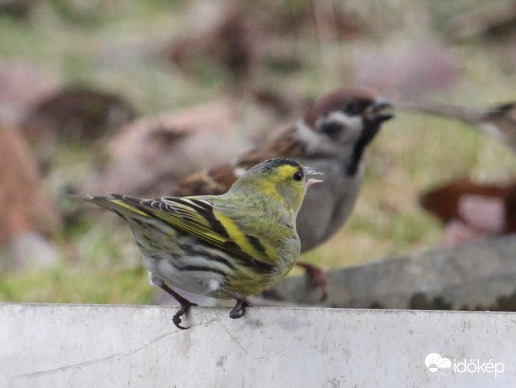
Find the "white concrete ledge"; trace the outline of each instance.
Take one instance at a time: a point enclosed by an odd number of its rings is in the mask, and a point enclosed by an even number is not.
[[[0,304],[0,387],[82,387],[133,386],[158,387],[288,387],[421,386],[508,387],[516,381],[516,313],[389,310],[367,310],[307,308],[251,308],[243,319],[233,320],[228,317],[228,309],[193,308],[186,322],[193,327],[181,332],[170,323],[176,308],[149,306],[76,305],[43,304]],[[502,372],[460,372],[462,360],[497,363]],[[453,367],[432,373],[425,365],[425,357],[431,352],[450,359]],[[476,362],[468,367],[478,369]]]

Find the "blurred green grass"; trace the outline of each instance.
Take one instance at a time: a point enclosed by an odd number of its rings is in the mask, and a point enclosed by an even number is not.
[[[0,61],[24,60],[35,63],[44,70],[62,77],[69,83],[85,83],[114,91],[126,97],[144,114],[211,100],[225,92],[230,75],[208,63],[195,69],[198,77],[187,77],[152,54],[153,44],[171,36],[183,37],[196,30],[183,2],[176,1],[126,1],[120,2],[100,1],[104,8],[81,15],[73,15],[77,10],[63,10],[61,2],[40,2],[27,22],[0,16]],[[368,151],[365,182],[357,206],[345,227],[328,243],[305,255],[305,259],[326,267],[355,265],[391,255],[429,248],[438,244],[442,233],[442,226],[418,206],[417,197],[425,189],[454,178],[467,176],[481,181],[502,182],[514,177],[516,158],[502,146],[460,123],[430,117],[400,113],[388,123]],[[99,212],[82,203],[88,210],[86,218],[72,230],[65,230],[57,239],[62,257],[60,268],[52,270],[7,271],[0,274],[0,301],[102,303],[152,303],[154,292],[140,263],[140,255],[132,242],[130,230],[112,215]],[[453,45],[456,54],[468,59],[461,70],[468,82],[443,96],[441,100],[463,105],[482,106],[514,98],[514,72],[479,39],[471,43]],[[331,45],[343,45],[353,52],[358,43],[333,41],[323,51],[316,36],[303,41],[309,59],[300,71],[272,73],[264,81],[277,88],[301,91],[306,95],[316,97],[349,81],[340,67],[347,59],[335,55]],[[366,18],[368,9],[374,9],[388,30],[382,36],[374,35],[371,44],[381,46],[382,42],[400,34],[396,29],[408,12],[407,8],[430,4],[441,25],[450,13],[448,1],[420,2],[403,1],[383,6],[390,18],[382,13],[381,7],[371,0],[355,10],[359,16]],[[73,183],[80,182],[88,152],[62,147],[58,156],[59,168],[50,175]],[[453,7],[468,7],[461,1]],[[150,49],[141,51],[142,45]]]

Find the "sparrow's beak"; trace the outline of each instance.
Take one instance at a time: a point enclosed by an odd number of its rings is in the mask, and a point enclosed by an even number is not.
[[[322,177],[323,173],[311,167],[304,167],[304,172],[305,174],[307,187],[309,187],[317,183],[323,182],[323,181]]]
[[[394,117],[394,109],[392,103],[388,100],[382,97],[378,97],[369,108],[371,112],[368,112],[371,119],[377,122],[381,122],[386,121]]]

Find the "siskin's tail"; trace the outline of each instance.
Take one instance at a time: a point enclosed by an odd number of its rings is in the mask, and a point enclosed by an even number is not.
[[[149,214],[143,211],[137,207],[133,204],[139,202],[138,199],[118,194],[110,194],[110,196],[94,196],[90,195],[80,196],[74,195],[74,197],[82,199],[92,203],[98,206],[114,212],[121,216],[125,214],[135,215],[135,213],[145,217],[149,217]]]

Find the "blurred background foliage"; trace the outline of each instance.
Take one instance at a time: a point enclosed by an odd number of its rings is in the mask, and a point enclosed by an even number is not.
[[[0,71],[25,69],[20,81],[13,83],[21,90],[0,90],[3,120],[17,125],[25,111],[13,102],[18,95],[21,103],[35,103],[35,97],[68,85],[98,89],[117,96],[134,108],[134,115],[149,115],[209,102],[227,96],[248,96],[249,90],[258,88],[284,100],[309,102],[338,87],[353,85],[374,87],[390,100],[426,100],[472,107],[484,107],[516,98],[516,51],[514,35],[514,1],[502,0],[412,0],[378,1],[292,0],[280,2],[265,0],[235,2],[158,0],[53,0],[15,1],[0,1]],[[443,226],[419,206],[418,195],[426,189],[455,178],[468,177],[482,182],[503,183],[515,177],[516,158],[505,147],[457,121],[399,112],[372,144],[366,155],[366,177],[358,203],[348,223],[331,241],[305,255],[305,259],[326,267],[347,266],[439,245]],[[128,228],[110,214],[99,213],[63,194],[80,185],[99,160],[97,151],[105,146],[109,133],[90,143],[55,141],[50,164],[41,167],[45,187],[55,198],[65,219],[63,228],[54,234],[60,258],[59,264],[50,269],[26,267],[20,270],[6,269],[0,275],[0,301],[111,303],[152,303],[154,292],[147,279]],[[283,116],[284,122],[300,115],[301,109],[292,109]],[[254,138],[246,126],[238,126],[238,136]],[[216,30],[221,20],[229,20],[227,30]],[[10,259],[6,249],[1,254],[3,261]],[[244,148],[227,153],[240,153]]]

